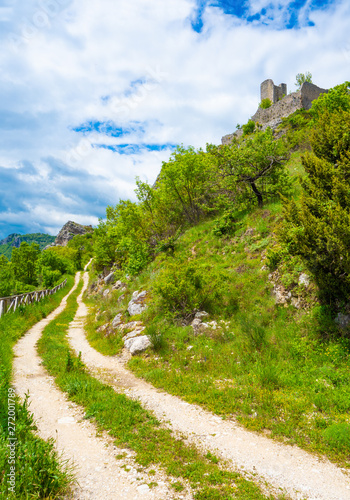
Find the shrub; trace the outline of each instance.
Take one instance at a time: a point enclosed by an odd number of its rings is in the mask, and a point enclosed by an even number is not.
[[[259,105],[259,108],[263,109],[267,109],[267,108],[271,107],[272,103],[270,99],[269,98],[265,98],[264,100],[263,98]]]
[[[178,317],[188,320],[192,318],[196,311],[206,307],[210,307],[210,304],[216,300],[220,294],[218,288],[218,279],[210,269],[204,267],[198,267],[192,262],[184,262],[180,264],[177,262],[170,262],[160,273],[155,281],[153,290],[158,297],[160,307],[164,310]]]
[[[243,134],[244,135],[248,135],[254,132],[255,128],[255,123],[253,120],[249,120],[247,123],[242,126]]]
[[[326,441],[332,448],[342,450],[350,450],[350,425],[346,423],[337,423],[339,424],[334,424],[325,429],[323,433],[324,438]]]

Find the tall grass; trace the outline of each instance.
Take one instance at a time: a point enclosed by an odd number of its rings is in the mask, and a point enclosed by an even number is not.
[[[11,384],[13,352],[13,346],[22,335],[32,326],[46,316],[58,306],[63,297],[73,285],[74,277],[68,277],[68,282],[65,288],[37,303],[32,304],[13,313],[9,313],[3,316],[0,321],[0,497],[18,499],[57,498],[66,491],[71,479],[71,475],[65,464],[60,462],[52,440],[44,441],[35,434],[36,428],[32,415],[28,409],[28,399],[21,403],[16,396],[15,402],[16,463],[15,492],[9,490],[8,474],[10,474],[9,449],[8,397]]]

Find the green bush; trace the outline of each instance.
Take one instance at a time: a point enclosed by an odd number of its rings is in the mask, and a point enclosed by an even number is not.
[[[249,120],[247,123],[242,126],[243,134],[244,135],[248,135],[254,132],[255,128],[255,123],[253,120]]]
[[[259,105],[259,108],[264,109],[266,109],[272,106],[272,103],[270,99],[269,98],[265,98],[264,100],[263,98]]]
[[[241,227],[242,223],[238,222],[235,214],[230,211],[225,211],[223,215],[215,220],[215,225],[213,229],[213,234],[220,237],[226,235],[235,233],[235,231]]]
[[[337,423],[339,424],[334,424],[325,429],[323,433],[324,438],[326,441],[332,448],[342,450],[350,450],[350,425],[346,423]]]
[[[198,267],[192,262],[184,262],[180,264],[177,262],[168,262],[167,266],[162,270],[155,281],[153,289],[158,299],[161,309],[178,317],[188,320],[192,318],[197,310],[204,308],[210,308],[210,306],[219,296],[219,287],[218,279],[210,269],[203,267]]]

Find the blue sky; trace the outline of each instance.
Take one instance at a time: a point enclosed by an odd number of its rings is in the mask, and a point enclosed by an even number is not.
[[[348,79],[350,60],[350,41],[348,35],[350,5],[347,1],[303,0],[288,1],[172,0],[101,0],[94,2],[78,0],[0,0],[0,182],[0,239],[12,232],[47,232],[54,235],[67,220],[96,225],[107,205],[117,203],[120,198],[134,198],[135,176],[153,183],[164,161],[168,159],[176,144],[205,147],[206,142],[219,143],[222,135],[232,132],[238,123],[245,123],[258,107],[260,82],[269,77],[277,83],[286,82],[289,90],[294,90],[295,74],[310,71],[316,84],[328,88]]]

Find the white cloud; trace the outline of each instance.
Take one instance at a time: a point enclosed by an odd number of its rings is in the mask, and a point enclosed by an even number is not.
[[[80,222],[101,216],[104,205],[117,202],[120,197],[133,197],[135,175],[154,181],[163,162],[169,157],[170,151],[154,153],[145,150],[140,154],[127,156],[104,149],[93,148],[93,144],[184,144],[204,147],[206,142],[220,142],[221,136],[234,130],[237,123],[244,123],[255,111],[259,101],[259,84],[266,78],[288,83],[289,90],[294,90],[295,75],[299,72],[311,71],[315,83],[327,88],[348,79],[350,56],[348,25],[350,5],[344,1],[329,11],[314,11],[309,15],[316,26],[295,30],[275,30],[270,27],[249,23],[224,14],[219,8],[208,7],[203,15],[204,29],[200,35],[191,29],[190,17],[195,7],[195,0],[133,0],[88,2],[81,0],[44,0],[38,5],[32,0],[24,3],[8,2],[5,9],[0,9],[0,21],[5,28],[0,36],[6,48],[0,53],[2,101],[0,107],[0,165],[8,170],[26,160],[34,166],[35,172],[27,177],[28,193],[23,189],[23,170],[14,176],[13,190],[26,199],[8,198],[10,205],[2,207],[0,238],[25,219],[25,227],[55,228],[68,216]],[[144,128],[118,138],[96,134],[83,136],[71,129],[91,120],[115,122],[116,126],[126,126],[131,122],[140,122]],[[39,13],[55,3],[60,7],[41,19]],[[264,2],[257,0],[252,3],[252,13],[264,7]],[[20,41],[25,33],[27,37],[18,49],[13,42],[14,34]],[[48,196],[52,196],[52,205],[45,211]],[[59,176],[50,175],[55,168],[61,171]],[[298,15],[306,17],[307,7]],[[289,2],[274,2],[285,5]],[[46,158],[51,158],[49,167]]]

